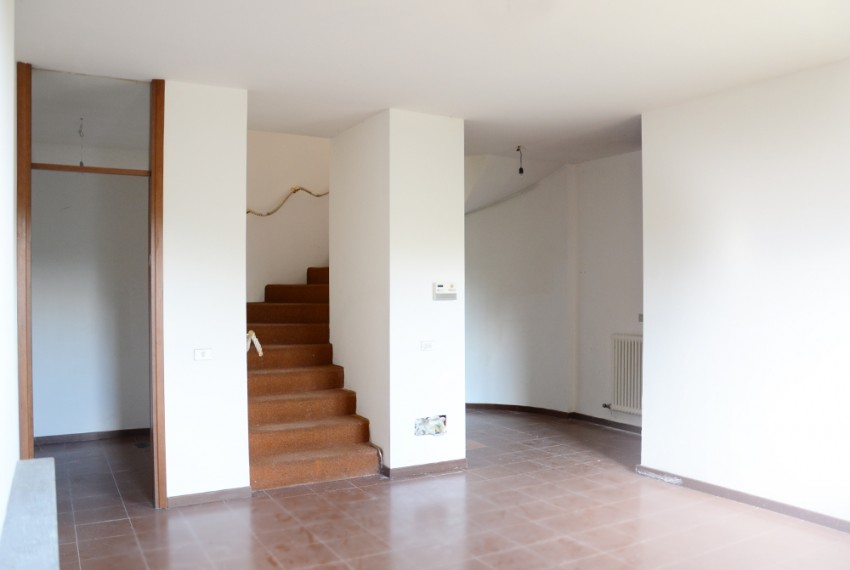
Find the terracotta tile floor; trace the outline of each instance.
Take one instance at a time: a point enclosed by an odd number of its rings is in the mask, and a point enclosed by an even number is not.
[[[203,569],[300,568],[333,569],[532,569],[555,568],[590,569],[850,569],[850,535],[759,509],[640,477],[632,472],[639,459],[639,436],[577,422],[523,413],[471,411],[468,416],[468,471],[392,481],[378,477],[256,493],[253,498],[161,511],[150,508],[150,449],[132,438],[39,447],[37,455],[56,457],[61,568],[156,569],[179,568]]]

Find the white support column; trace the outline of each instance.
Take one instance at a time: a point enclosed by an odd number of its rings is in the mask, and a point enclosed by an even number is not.
[[[384,449],[385,465],[392,469],[462,460],[465,456],[464,313],[464,180],[463,121],[393,109],[385,111],[338,136],[332,143],[330,211],[331,337],[335,350],[335,361],[346,367],[346,384],[358,393],[358,412],[371,420],[372,440]],[[448,430],[442,435],[414,436],[416,419],[446,415]],[[458,292],[456,301],[434,301],[431,295],[434,282],[454,283]]]

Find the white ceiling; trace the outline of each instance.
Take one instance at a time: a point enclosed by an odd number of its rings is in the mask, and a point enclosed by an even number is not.
[[[640,113],[747,83],[850,57],[850,0],[160,0],[117,2],[113,0],[16,0],[16,57],[42,68],[137,80],[156,78],[244,88],[249,91],[249,128],[330,137],[383,109],[393,107],[466,119],[466,155],[496,155],[517,160],[516,145],[523,144],[527,177],[535,159],[547,164],[573,163],[640,148]],[[517,177],[520,186],[532,178]]]

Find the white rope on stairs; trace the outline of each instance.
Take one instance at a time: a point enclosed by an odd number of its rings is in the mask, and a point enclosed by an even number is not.
[[[302,191],[314,197],[319,198],[328,195],[329,191],[322,193],[315,193],[301,186],[291,186],[289,192],[275,208],[268,212],[262,213],[249,208],[246,213],[262,217],[269,216],[279,211],[289,198],[297,192]]]
[[[263,352],[262,347],[254,331],[252,330],[248,330],[247,335],[247,341],[246,352],[250,351],[251,345],[253,343],[258,353],[259,357],[263,357]]]

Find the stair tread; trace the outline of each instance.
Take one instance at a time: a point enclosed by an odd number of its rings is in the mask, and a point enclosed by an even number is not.
[[[313,322],[307,323],[275,323],[253,322],[254,321],[248,323],[248,328],[251,329],[256,328],[261,329],[265,327],[276,327],[299,328],[303,327],[320,328],[328,328],[328,323],[317,323]]]
[[[301,301],[295,302],[282,302],[274,301],[270,302],[262,301],[256,301],[254,302],[248,302],[247,305],[252,306],[258,306],[263,305],[270,306],[274,305],[275,306],[282,305],[289,306],[296,305],[319,306],[324,306],[330,304],[326,302],[305,302]]]
[[[267,350],[280,349],[294,349],[303,347],[329,346],[333,343],[325,342],[318,343],[296,343],[262,344],[264,352]]]
[[[341,455],[364,455],[377,454],[377,450],[368,443],[352,443],[350,444],[338,445],[309,450],[295,451],[290,451],[267,455],[252,459],[254,466],[286,464],[309,460],[329,458]]]
[[[271,402],[287,400],[309,400],[314,399],[318,400],[330,397],[346,395],[345,396],[355,395],[353,391],[345,388],[338,388],[334,389],[312,390],[311,391],[255,396],[249,396],[249,402],[256,403]]]
[[[250,329],[254,327],[260,328],[265,327],[289,327],[293,328],[304,327],[316,327],[314,328],[322,327],[326,328],[330,325],[327,323],[323,323],[309,322],[301,323],[283,322],[279,323],[259,322],[247,322],[247,328]]]
[[[290,287],[294,288],[307,287],[319,287],[328,288],[329,286],[328,284],[318,283],[302,283],[298,284],[286,283],[270,283],[265,286],[268,287]]]
[[[340,425],[355,424],[360,425],[369,421],[362,416],[355,415],[337,416],[314,420],[308,420],[263,424],[250,427],[250,433],[263,433],[287,430],[293,430],[308,429],[332,425]]]
[[[324,364],[322,365],[274,368],[250,370],[248,372],[249,377],[253,375],[259,376],[272,375],[291,373],[298,373],[306,371],[333,371],[342,370],[343,366],[332,364]]]
[[[307,272],[307,280],[308,284],[325,284],[329,283],[329,267],[325,266],[321,267],[308,267]]]

